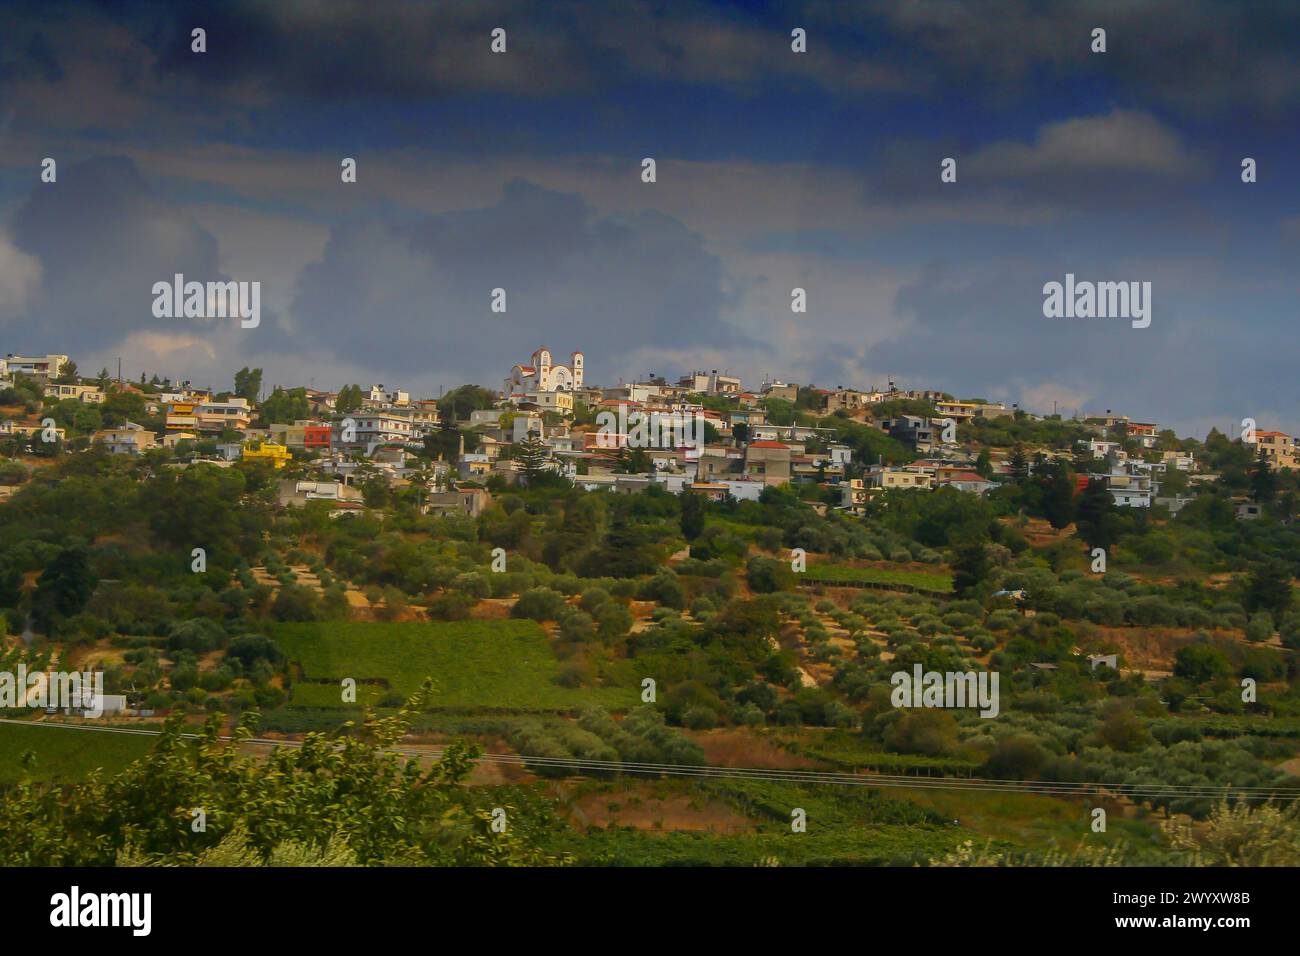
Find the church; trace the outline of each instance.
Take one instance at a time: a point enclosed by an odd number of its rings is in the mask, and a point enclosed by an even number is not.
[[[572,352],[570,365],[552,364],[551,352],[543,346],[532,353],[530,365],[514,365],[505,384],[506,395],[518,392],[539,391],[571,391],[583,387],[584,356],[582,352]]]

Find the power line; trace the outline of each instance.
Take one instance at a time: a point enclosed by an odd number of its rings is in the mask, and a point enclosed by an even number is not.
[[[564,768],[590,771],[673,776],[701,779],[723,779],[907,789],[965,790],[979,792],[1014,792],[1062,796],[1085,796],[1107,791],[1118,796],[1269,800],[1300,800],[1300,787],[1241,787],[1230,785],[1126,784],[1118,783],[1020,780],[962,777],[919,777],[900,774],[853,773],[773,768],[751,768],[586,759],[575,757],[547,757],[513,754],[481,753],[476,759],[490,764]],[[151,736],[161,736],[161,731],[123,727],[98,727],[50,721],[36,722],[0,718],[0,724]],[[445,748],[389,747],[386,752],[417,757],[442,757]],[[238,742],[245,744],[301,748],[304,741],[249,737]],[[186,739],[203,739],[204,734],[181,734]],[[220,735],[217,739],[233,743],[232,736]]]

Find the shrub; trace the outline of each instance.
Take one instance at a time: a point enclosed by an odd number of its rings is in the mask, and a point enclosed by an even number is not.
[[[1018,627],[1023,619],[1021,615],[1011,610],[1002,609],[994,611],[988,616],[986,624],[992,630],[1012,630]]]
[[[455,590],[475,599],[482,599],[491,596],[491,585],[486,576],[480,572],[469,572],[457,575],[452,585]]]
[[[594,613],[597,608],[611,600],[610,594],[607,590],[597,587],[593,587],[583,592],[580,602],[582,609],[589,613]]]
[[[634,620],[630,610],[622,603],[615,601],[610,601],[600,606],[594,614],[597,624],[597,631],[601,640],[607,643],[615,641],[623,637],[631,630]]]
[[[709,708],[698,706],[694,706],[686,709],[681,716],[681,723],[689,729],[698,730],[713,728],[717,725],[717,714]]]
[[[597,634],[593,616],[582,610],[568,608],[560,619],[560,634],[564,640],[581,643],[593,640]]]
[[[220,647],[226,641],[226,634],[219,624],[207,618],[191,618],[174,624],[167,639],[166,645],[169,651],[187,650],[200,654],[207,653]]]
[[[1274,623],[1271,614],[1267,611],[1260,611],[1251,617],[1245,631],[1246,639],[1252,642],[1264,642],[1272,638],[1274,631]]]
[[[213,671],[201,674],[198,681],[199,686],[206,691],[213,693],[225,691],[230,687],[233,681],[233,675],[227,667],[220,667]]]
[[[286,584],[279,589],[271,610],[274,617],[281,621],[314,621],[322,619],[324,615],[320,600],[313,590],[293,584]]]
[[[238,660],[245,671],[251,670],[258,661],[265,661],[276,665],[283,661],[283,655],[279,647],[273,640],[261,635],[252,634],[239,636],[232,639],[227,647],[225,655],[227,659]]]
[[[795,574],[786,562],[755,555],[747,564],[747,578],[750,588],[757,593],[770,593],[789,590],[795,586]]]
[[[517,618],[526,618],[538,621],[551,620],[558,620],[567,608],[563,595],[548,588],[533,588],[524,592],[511,610],[511,616]]]
[[[643,583],[638,590],[637,595],[638,599],[652,601],[664,606],[678,610],[684,609],[686,602],[685,591],[675,574],[662,571]]]
[[[463,620],[469,617],[470,612],[476,603],[475,599],[471,595],[458,591],[446,591],[432,599],[428,604],[428,613],[433,618],[446,621]]]

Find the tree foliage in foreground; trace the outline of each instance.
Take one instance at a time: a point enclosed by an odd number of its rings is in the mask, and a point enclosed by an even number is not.
[[[1244,801],[1233,803],[1223,801],[1215,805],[1207,820],[1194,826],[1186,821],[1162,821],[1162,827],[1182,865],[1202,867],[1300,866],[1300,808],[1267,803],[1252,805]],[[1108,846],[1082,844],[1071,851],[1058,848],[1045,852],[1027,852],[988,843],[981,847],[969,839],[949,853],[931,860],[929,865],[946,867],[999,866],[1095,867],[1124,865],[1128,861],[1129,847],[1122,843]]]
[[[230,741],[219,739],[220,718],[211,717],[198,740],[186,739],[181,718],[172,718],[151,753],[107,780],[96,774],[72,787],[37,784],[26,778],[0,799],[0,866],[108,866],[119,860],[135,865],[190,865],[210,859],[227,838],[238,845],[240,858],[270,862],[303,852],[364,865],[559,865],[570,861],[538,850],[522,817],[506,807],[507,830],[494,833],[490,811],[475,808],[463,784],[473,766],[478,750],[456,743],[430,768],[392,750],[426,700],[429,682],[395,717],[367,719],[355,734],[308,734],[300,748],[279,747],[264,759],[240,753],[239,744],[252,736],[256,715],[244,714]],[[204,832],[192,831],[195,808],[205,811]]]

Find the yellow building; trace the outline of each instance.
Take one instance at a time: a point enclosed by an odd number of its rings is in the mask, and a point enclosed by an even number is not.
[[[936,401],[935,407],[939,417],[950,418],[958,422],[968,422],[977,416],[979,407],[977,403],[957,401]]]
[[[1254,437],[1259,450],[1263,452],[1270,466],[1275,469],[1295,470],[1300,467],[1300,451],[1297,447],[1296,439],[1285,433],[1274,431],[1257,431]]]
[[[246,459],[260,459],[272,461],[276,469],[281,469],[292,457],[290,451],[283,445],[270,442],[263,442],[256,447],[245,447],[242,452],[242,457]]]
[[[187,402],[176,402],[169,405],[166,420],[166,428],[170,430],[194,430],[197,426],[196,404]]]

